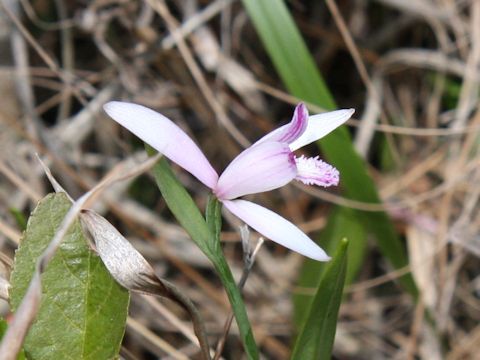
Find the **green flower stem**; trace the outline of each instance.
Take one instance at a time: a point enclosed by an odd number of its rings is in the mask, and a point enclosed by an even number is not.
[[[222,253],[218,254],[214,263],[215,268],[223,284],[240,330],[247,355],[249,359],[258,359],[259,357],[258,350],[253,335],[242,297],[239,289],[236,284],[230,269]]]
[[[242,341],[244,345],[246,353],[249,359],[258,359],[259,355],[243,300],[221,249],[219,238],[220,205],[216,199],[211,199],[211,205],[207,210],[208,222],[204,219],[200,211],[191,197],[175,176],[164,157],[152,168],[158,186],[167,205],[177,220],[190,236],[195,243],[209,259],[213,264],[224,286],[236,318]],[[149,155],[156,154],[154,150],[147,146],[147,152]]]

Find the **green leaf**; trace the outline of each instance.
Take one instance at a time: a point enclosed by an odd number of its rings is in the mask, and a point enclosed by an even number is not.
[[[392,147],[384,134],[379,135],[381,136],[377,136],[378,140],[379,154],[379,160],[381,168],[384,172],[389,172],[394,170],[398,168],[396,160],[393,152]]]
[[[167,162],[166,158],[161,158],[157,164],[153,168],[153,173],[157,184],[170,210],[195,243],[205,254],[211,261],[215,258],[214,249],[211,248],[211,243],[212,235],[200,211],[189,194],[176,178]],[[147,147],[147,151],[150,155],[153,153],[151,148]]]
[[[237,322],[248,359],[259,359],[258,350],[253,335],[242,297],[219,245],[219,241],[215,237],[211,230],[217,231],[219,211],[220,211],[219,204],[210,204],[208,225],[198,208],[191,197],[174,175],[165,158],[162,158],[153,168],[154,177],[163,197],[171,212],[197,245],[205,254],[213,264],[224,286]],[[147,152],[151,155],[155,153],[153,149],[146,145]]]
[[[8,328],[8,325],[5,319],[1,318],[0,319],[0,340],[3,339],[4,336]],[[18,355],[17,358],[17,360],[25,360],[25,353],[23,349],[22,349]]]
[[[240,330],[240,331],[247,355],[249,359],[259,359],[259,356],[257,347],[246,311],[244,303],[240,292],[237,286],[227,262],[223,255],[219,255],[214,264],[216,270],[219,275],[226,292]]]
[[[336,253],[332,260],[328,263],[306,317],[300,333],[295,344],[291,359],[330,359],[335,336],[338,313],[342,298],[344,284],[347,266],[347,255],[348,241],[344,238],[340,243]]]
[[[254,0],[243,0],[244,5],[275,67],[287,88],[293,95],[306,101],[330,110],[336,107],[332,97],[319,72],[283,0],[258,1]],[[343,125],[318,143],[330,163],[337,167],[341,175],[341,184],[344,188],[346,196],[352,199],[369,203],[381,203],[374,183],[367,172],[366,165],[353,148],[348,130]],[[373,233],[382,252],[396,268],[400,268],[408,264],[405,251],[391,221],[385,212],[363,212],[357,211],[358,219],[369,232]],[[417,290],[411,274],[406,274],[400,279],[403,284],[412,295],[417,296]],[[341,211],[335,216],[344,216]]]
[[[334,209],[334,213],[329,218],[325,229],[321,232],[319,242],[326,250],[330,254],[334,253],[343,238],[349,238],[348,265],[345,283],[350,284],[355,278],[363,262],[366,246],[367,235],[363,226],[358,221],[356,217],[356,212],[350,209],[338,207]],[[315,261],[310,259],[305,259],[298,280],[298,287],[304,289],[316,289],[322,276],[324,270],[328,263]],[[299,293],[294,295],[294,316],[296,324],[301,324],[307,310],[313,297],[313,294]],[[335,212],[343,212],[339,215]]]
[[[114,281],[99,258],[89,249],[81,228],[79,222],[75,221],[59,248],[42,275],[42,298],[38,315],[25,340],[24,349],[30,359],[109,359],[117,357],[124,332],[129,300],[128,292]],[[38,258],[49,244],[71,205],[65,194],[49,194],[41,200],[29,219],[26,230],[15,256],[13,271],[11,275],[11,304],[14,311],[18,307],[29,285]]]
[[[335,109],[335,103],[310,54],[283,1],[279,0],[260,1],[256,0],[243,0],[244,5],[277,71],[287,87],[292,94],[309,102],[316,103],[328,109]]]

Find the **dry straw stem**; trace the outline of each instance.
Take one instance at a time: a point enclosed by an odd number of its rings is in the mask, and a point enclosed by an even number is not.
[[[369,98],[371,108],[376,109],[370,117],[365,117],[357,135],[355,145],[358,152],[365,158],[374,134],[374,128],[373,123],[376,123],[378,115],[384,124],[388,124],[388,121],[381,105],[381,98],[379,89],[373,82],[368,73],[366,66],[342,16],[334,0],[327,0],[326,3],[332,15],[341,34],[352,57],[358,72],[364,84],[368,90]],[[391,146],[392,144],[392,139],[387,132],[387,138]],[[394,155],[398,158],[399,155],[395,152]]]
[[[420,358],[474,358],[479,329],[478,279],[474,275],[480,223],[478,192],[478,152],[476,147],[463,147],[468,138],[478,139],[480,127],[473,116],[478,109],[475,93],[480,78],[473,66],[478,61],[474,7],[478,1],[415,1],[379,0],[369,3],[354,1],[334,2],[347,30],[342,36],[324,1],[288,2],[290,10],[339,105],[357,108],[358,118],[348,122],[353,134],[376,132],[374,142],[364,142],[367,163],[381,191],[384,207],[350,201],[336,194],[317,192],[313,196],[294,187],[258,196],[267,207],[274,207],[314,236],[325,224],[326,201],[369,211],[392,210],[399,233],[407,238],[407,245],[415,249],[412,227],[421,233],[429,222],[438,228],[441,209],[449,204],[442,241],[430,243],[433,250],[447,249],[442,256],[426,257],[424,263],[436,260],[432,271],[420,266],[422,256],[405,269],[391,273],[371,248],[356,284],[351,285],[343,305],[334,356],[367,359],[375,357],[394,358],[408,354]],[[96,2],[86,5],[67,1],[68,15],[46,23],[42,6],[29,0],[21,0],[26,16],[11,25],[24,48],[16,61],[2,65],[2,71],[16,74],[24,89],[15,91],[20,100],[17,113],[6,112],[11,105],[6,97],[0,96],[2,161],[8,170],[2,172],[0,233],[6,240],[1,251],[10,256],[21,234],[8,210],[12,206],[27,214],[34,196],[43,196],[43,174],[32,163],[34,151],[41,153],[70,193],[78,195],[90,190],[108,169],[131,152],[131,137],[106,121],[96,121],[85,108],[98,109],[102,98],[122,98],[152,106],[186,127],[218,169],[239,152],[232,136],[212,121],[212,112],[220,120],[201,85],[202,79],[233,124],[251,141],[288,120],[289,110],[300,100],[286,94],[239,1],[217,0],[210,2],[172,0],[167,2]],[[103,193],[104,203],[123,226],[122,230],[158,269],[173,274],[202,308],[210,333],[220,336],[229,306],[204,260],[191,252],[192,246],[182,229],[170,218],[161,201],[144,189],[147,198],[128,192],[127,181]],[[256,336],[265,358],[288,358],[287,340],[292,338],[290,297],[301,259],[271,246],[264,248],[244,290]],[[433,313],[448,325],[441,338],[429,332],[418,310],[390,282],[406,271],[424,273],[433,285],[445,287],[441,305]],[[220,64],[227,59],[244,67],[253,75],[253,88],[268,104],[257,108],[220,73]],[[381,149],[376,141],[390,133],[402,158],[392,171],[379,170]],[[159,344],[131,334],[136,331],[130,325],[125,348],[136,356],[145,351],[164,356]],[[231,231],[221,233],[225,252],[235,270],[240,274],[238,235]],[[56,118],[65,95],[75,97],[79,92],[91,104],[62,119]],[[132,317],[144,319],[146,327],[160,329],[165,322],[163,316],[149,317],[143,306],[132,305]],[[199,48],[213,45],[221,54],[217,69],[209,68]],[[206,191],[184,173],[180,179],[201,206]],[[194,335],[178,334],[180,323],[164,330],[176,350]],[[359,75],[356,65],[362,62],[381,100],[381,108]],[[64,68],[61,53],[70,43],[74,46],[75,62],[71,68]],[[225,357],[236,357],[235,339],[233,330],[224,352]],[[58,29],[69,27],[74,34],[71,42],[61,40]],[[150,5],[162,4],[167,11],[159,17]],[[388,115],[389,123],[376,123],[382,110]],[[143,30],[151,34],[152,43],[139,36]],[[187,67],[185,47],[195,62]],[[201,76],[191,79],[189,72],[196,67]],[[437,352],[440,339],[448,348]],[[12,30],[2,40],[14,41]],[[308,106],[313,114],[324,109]],[[442,203],[446,193],[451,193],[449,202]],[[29,32],[33,23],[41,32]],[[241,86],[241,78],[228,79]],[[424,303],[431,313],[430,299]]]
[[[67,28],[75,26],[75,21],[72,19],[66,19],[64,18],[57,22],[46,22],[39,18],[30,2],[26,0],[19,0],[26,14],[32,22],[40,28],[47,31],[52,30],[58,30]]]
[[[176,31],[177,35],[170,34],[163,39],[161,43],[162,47],[166,50],[173,48],[180,38],[185,39],[198,28],[200,27],[210,20],[224,9],[234,2],[234,0],[217,0],[212,2],[202,10],[197,12],[192,16],[190,17],[178,27]]]
[[[160,302],[156,299],[155,299],[150,296],[142,295],[142,299],[150,305],[153,310],[157,312],[160,316],[164,318],[183,334],[183,335],[193,343],[200,346],[198,339],[194,336],[196,335],[191,331],[190,327],[186,326],[178,317],[175,313],[170,310]],[[212,355],[214,354],[214,350],[210,348],[210,354]]]
[[[480,164],[480,159],[474,159],[465,165],[462,172],[453,174],[452,178],[431,189],[420,194],[412,195],[400,201],[387,201],[382,204],[372,204],[353,200],[318,189],[313,188],[300,185],[296,185],[304,191],[309,194],[320,199],[339,205],[363,211],[392,211],[412,208],[430,200],[434,200],[446,192],[470,178],[471,174]]]
[[[388,124],[374,124],[373,128],[376,132],[393,134],[406,136],[425,137],[430,137],[457,136],[473,132],[476,133],[480,133],[480,126],[476,125],[472,125],[453,129],[451,128],[427,128],[417,127],[399,126]],[[298,104],[301,100],[281,90],[264,83],[256,81],[255,86],[261,91],[277,99],[289,104],[294,105]],[[310,110],[316,113],[326,112],[325,109],[313,104],[306,102],[306,104]],[[352,118],[345,124],[354,127],[360,127],[364,126],[362,121]],[[406,53],[404,57],[409,57]]]
[[[243,134],[238,130],[229,117],[213,92],[210,88],[201,70],[197,64],[192,54],[185,41],[178,31],[178,26],[177,22],[168,9],[168,8],[163,0],[146,0],[150,5],[165,21],[176,43],[183,58],[202,93],[216,115],[220,122],[236,141],[244,147],[248,147],[250,143]]]
[[[33,202],[38,202],[41,198],[40,194],[39,194],[27,183],[21,178],[13,171],[0,159],[0,172],[8,179],[19,189],[21,190],[29,196]]]
[[[11,241],[16,245],[18,245],[20,241],[21,235],[21,233],[1,219],[0,220],[0,233],[4,235]]]
[[[41,298],[41,274],[46,267],[58,248],[70,226],[78,216],[83,207],[85,207],[92,196],[100,192],[113,183],[119,181],[141,174],[152,167],[159,160],[160,154],[149,159],[129,172],[122,175],[114,174],[109,174],[91,190],[75,201],[63,220],[60,226],[49,245],[37,262],[35,271],[29,286],[23,299],[17,310],[13,321],[4,336],[0,345],[0,352],[4,360],[14,360],[19,352],[24,339],[30,326],[34,320],[40,304]]]
[[[478,98],[478,84],[473,80],[480,76],[480,26],[480,2],[474,1],[471,5],[471,21],[470,25],[471,35],[471,49],[463,75],[463,80],[456,116],[452,127],[464,126],[471,110],[477,106]],[[457,278],[457,274],[465,258],[465,253],[461,250],[456,250],[452,260],[448,260],[449,255],[446,249],[438,257],[439,269],[439,282],[438,321],[440,330],[445,331],[448,325],[450,314],[450,309],[453,299]],[[478,138],[476,134],[468,133],[462,145],[456,144],[452,151],[454,157],[451,162],[446,176],[447,182],[456,172],[462,172],[472,151]],[[452,205],[457,188],[453,187],[443,196],[439,213],[439,227],[437,235],[439,243],[448,238],[449,229],[452,224],[451,220],[452,214]],[[476,125],[480,124],[480,112],[477,107],[473,122]]]
[[[34,96],[30,78],[21,77],[21,72],[27,72],[27,69],[29,61],[28,51],[25,39],[14,26],[9,26],[12,32],[11,41],[13,55],[15,66],[15,84],[19,100],[27,115],[26,118],[27,129],[32,136],[37,136],[38,118],[34,108]],[[11,2],[13,12],[19,13],[19,9],[18,4]]]
[[[6,0],[2,0],[1,6],[21,33],[22,35],[33,48],[52,71],[70,87],[71,87],[78,100],[85,105],[86,100],[84,96],[77,89],[75,84],[74,86],[74,81],[79,81],[83,84],[82,90],[87,90],[87,94],[91,95],[91,91],[89,91],[91,88],[89,84],[83,82],[79,79],[75,79],[72,74],[64,72],[58,65],[52,57],[46,53],[42,47],[38,43],[10,8],[9,4]]]
[[[152,344],[154,350],[160,349],[163,352],[158,352],[158,356],[162,356],[164,352],[174,359],[181,360],[188,360],[189,358],[181,352],[176,349],[166,341],[159,337],[143,325],[138,321],[131,317],[127,317],[127,329],[130,329]]]

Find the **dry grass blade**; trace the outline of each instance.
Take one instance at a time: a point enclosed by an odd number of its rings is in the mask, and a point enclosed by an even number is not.
[[[138,334],[155,345],[155,347],[162,350],[170,356],[178,360],[188,360],[188,357],[177,350],[171,345],[162,339],[158,337],[139,322],[134,319],[130,317],[127,320],[127,328],[134,330],[136,334]]]
[[[18,245],[20,241],[21,235],[21,233],[17,231],[17,230],[6,223],[2,220],[0,218],[0,232],[13,242],[14,244]]]
[[[157,13],[165,19],[165,21],[189,69],[206,99],[220,122],[235,139],[240,144],[244,147],[247,147],[250,143],[245,137],[235,126],[229,118],[222,105],[218,101],[205,79],[193,56],[188,48],[185,41],[178,32],[178,26],[175,20],[169,11],[168,8],[163,0],[147,0],[147,1]]]
[[[235,326],[224,337],[229,305],[209,262],[174,219],[148,174],[103,187],[95,194],[88,191],[108,177],[117,178],[147,159],[140,141],[106,117],[101,106],[112,99],[145,104],[170,118],[193,138],[219,173],[249,142],[287,122],[298,99],[287,93],[241,1],[153,0],[136,2],[123,0],[86,2],[62,1],[0,0],[0,258],[13,259],[28,215],[48,189],[45,171],[56,191],[67,191],[76,199],[87,192],[83,207],[92,207],[111,222],[150,263],[158,277],[179,285],[200,311],[212,345],[225,337],[224,358],[242,357],[238,335]],[[321,1],[286,1],[288,8],[339,108],[356,108],[357,118],[348,121],[349,130],[381,195],[383,205],[350,201],[343,192],[341,173],[340,187],[330,190],[296,185],[257,195],[252,199],[290,219],[312,238],[329,228],[330,203],[362,211],[388,211],[409,254],[409,266],[394,272],[370,243],[356,281],[348,287],[342,306],[333,357],[353,359],[392,358],[445,359],[476,358],[480,317],[478,258],[480,251],[480,215],[479,164],[480,5],[478,0],[436,1],[429,0]],[[264,359],[287,359],[294,332],[292,293],[313,293],[311,288],[297,289],[296,281],[302,258],[266,242],[243,290],[254,334]],[[152,357],[184,359],[198,352],[197,340],[186,313],[170,301],[133,296],[123,349],[126,357],[141,360]],[[223,250],[238,282],[242,274],[241,243],[233,219],[226,214],[221,236]],[[39,289],[37,277],[22,309],[13,319],[9,350],[17,348],[37,309]],[[208,190],[174,165],[173,171],[202,210]],[[394,282],[408,271],[416,278],[423,300],[415,305]],[[0,279],[9,279],[9,265],[0,262]],[[302,149],[305,157],[319,154],[313,145]],[[40,168],[34,154],[39,153],[51,170]],[[311,113],[325,112],[322,108],[307,104]],[[94,200],[102,192],[102,202]]]
[[[225,8],[231,4],[235,0],[216,0],[190,18],[186,21],[178,28],[177,32],[178,36],[185,38],[203,24],[212,18]],[[171,49],[178,42],[179,38],[176,38],[171,34],[162,40],[162,47],[167,50]]]

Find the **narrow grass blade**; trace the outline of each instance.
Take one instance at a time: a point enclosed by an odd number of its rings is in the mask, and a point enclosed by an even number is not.
[[[335,103],[318,70],[283,0],[258,1],[254,0],[243,0],[244,5],[272,61],[288,90],[294,95],[304,100],[329,109],[335,108]],[[341,127],[319,142],[320,146],[328,161],[338,168],[341,174],[341,183],[344,188],[346,196],[352,199],[369,203],[380,203],[374,182],[369,176],[365,164],[353,148],[349,134],[345,127]],[[383,212],[360,212],[356,215],[369,232],[373,233],[383,254],[387,257],[396,268],[404,267],[408,262],[404,249],[389,217]],[[403,284],[416,298],[417,290],[411,274],[407,274],[401,278]],[[335,216],[343,216],[342,211]]]
[[[345,284],[349,284],[353,281],[363,262],[366,246],[367,235],[365,229],[355,216],[356,212],[346,208],[337,207],[329,218],[326,227],[321,233],[319,238],[319,242],[326,250],[328,254],[333,254],[340,244],[341,239],[345,238],[349,239],[348,263]],[[305,259],[298,280],[298,287],[301,289],[316,289],[328,263],[324,263],[307,259]],[[312,300],[314,295],[305,291],[294,295],[293,299],[294,303],[294,318],[297,325],[301,324]],[[337,213],[342,211],[342,215]]]
[[[331,110],[336,107],[335,102],[317,68],[283,0],[260,1],[256,0],[242,0],[245,7],[278,73],[284,82],[288,90],[294,95],[308,102],[314,103]]]
[[[291,359],[297,360],[304,359],[330,359],[334,341],[336,329],[338,313],[342,298],[343,290],[347,267],[347,255],[348,241],[343,238],[331,262],[327,264],[323,275],[305,319],[298,337],[295,344]]]

